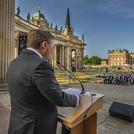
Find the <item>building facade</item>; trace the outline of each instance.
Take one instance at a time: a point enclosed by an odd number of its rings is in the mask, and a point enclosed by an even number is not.
[[[134,53],[131,52],[130,54],[129,51],[125,49],[121,50],[120,48],[119,51],[116,47],[116,49],[111,51],[110,49],[108,52],[108,63],[110,66],[114,66],[129,65],[134,65]]]
[[[73,34],[75,28],[71,27],[70,22],[69,9],[67,9],[66,21],[65,25],[65,29],[59,28],[61,29],[59,31],[56,24],[55,28],[53,28],[52,23],[50,25],[44,16],[40,11],[40,6],[38,6],[38,12],[33,15],[32,19],[30,19],[30,15],[28,12],[27,19],[27,20],[23,19],[19,14],[20,14],[20,7],[17,8],[17,12],[14,16],[15,8],[15,0],[1,0],[0,5],[0,25],[0,76],[0,82],[2,82],[6,80],[6,75],[8,66],[12,60],[16,57],[21,53],[22,49],[26,48],[27,38],[27,34],[29,30],[36,29],[48,30],[54,35],[55,39],[55,43],[54,52],[51,58],[50,62],[55,69],[57,67],[56,62],[59,61],[66,67],[69,68],[74,64],[77,68],[84,65],[83,64],[84,46],[86,45],[84,42],[84,35],[82,35],[82,40],[78,39],[78,37]]]
[[[37,29],[48,30],[52,33],[55,38],[55,41],[54,52],[49,62],[51,63],[54,68],[57,68],[57,61],[58,61],[64,66],[68,68],[72,68],[70,67],[74,65],[78,68],[82,66],[83,66],[83,60],[84,50],[84,46],[86,45],[84,42],[84,35],[83,35],[81,40],[76,36],[73,34],[74,30],[74,29],[70,24],[70,20],[69,9],[67,9],[66,20],[65,25],[65,29],[60,28],[60,30],[58,30],[57,25],[53,28],[53,27],[52,23],[48,23],[48,22],[45,17],[40,11],[40,4],[38,7],[38,12],[33,15],[32,19],[30,19],[30,15],[28,12],[27,19],[28,20],[25,20],[19,16],[20,10],[18,6],[17,10],[17,14],[15,16],[15,54],[16,58],[17,56],[22,50],[22,49],[26,48],[26,44],[27,36],[28,31],[32,29]]]
[[[101,65],[107,65],[108,63],[108,61],[101,61]]]

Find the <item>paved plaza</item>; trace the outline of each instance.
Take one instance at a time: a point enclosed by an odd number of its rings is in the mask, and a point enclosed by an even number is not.
[[[127,86],[113,85],[108,84],[90,83],[85,83],[83,84],[86,90],[90,90],[91,92],[95,92],[100,94],[104,94],[105,95],[103,103],[103,107],[102,109],[98,111],[97,128],[97,134],[134,134],[134,122],[132,123],[127,122],[113,117],[110,117],[108,112],[109,108],[113,102],[114,101],[115,101],[127,104],[132,105],[134,106],[134,85]],[[10,98],[8,92],[6,92],[2,91],[0,94],[0,134],[7,134],[8,124],[9,120],[10,106]],[[58,123],[57,134],[61,134],[61,125],[62,124]],[[79,89],[80,89],[80,85],[78,84],[71,84],[72,88]],[[62,85],[63,88],[65,88],[69,85]],[[0,88],[1,91],[3,89],[1,88]],[[5,89],[7,89],[6,87]],[[4,90],[4,87],[3,88]]]

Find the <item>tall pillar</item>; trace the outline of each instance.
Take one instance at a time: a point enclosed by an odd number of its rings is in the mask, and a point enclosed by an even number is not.
[[[67,67],[69,70],[70,66],[70,49],[71,48],[67,47]]]
[[[19,43],[19,31],[16,31],[15,34],[15,59],[18,55]]]
[[[65,64],[64,60],[65,61],[64,57],[65,51],[64,50],[64,46],[62,46],[62,65],[66,66],[65,65],[64,62]]]
[[[60,46],[60,63],[62,63],[62,46]]]
[[[65,47],[65,51],[64,54],[65,52],[64,57],[65,61],[64,62],[64,66],[67,67],[67,47]]]
[[[54,51],[51,56],[51,63],[54,68]]]
[[[82,53],[81,57],[82,55],[81,59],[82,57],[81,66],[83,66],[83,62],[84,52],[84,48],[83,48],[81,53]]]
[[[12,59],[14,59],[15,47],[15,17],[15,0],[0,0],[0,80],[4,80],[6,79],[6,75],[8,66]]]
[[[56,68],[56,63],[57,59],[56,48],[57,46],[55,44],[54,49],[54,56],[53,63],[54,61],[53,67]]]
[[[78,56],[76,54],[75,59],[76,70],[78,67]]]

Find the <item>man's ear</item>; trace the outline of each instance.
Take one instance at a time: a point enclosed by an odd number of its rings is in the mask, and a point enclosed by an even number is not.
[[[47,43],[48,42],[44,41],[41,43],[41,47],[45,49],[46,49],[46,45]]]

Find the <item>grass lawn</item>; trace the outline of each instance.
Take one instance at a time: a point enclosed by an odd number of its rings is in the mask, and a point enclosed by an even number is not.
[[[100,69],[98,69],[94,70],[81,71],[71,72],[83,83],[88,82],[92,82],[97,83],[101,81],[102,79],[103,78],[93,76],[96,74],[105,74],[105,70],[102,70],[100,73]],[[57,71],[59,72],[55,72],[55,74],[57,81],[61,84],[68,84],[69,82],[68,76],[68,72],[66,71]],[[113,74],[115,74],[121,72],[126,72],[122,70],[109,70],[108,73]],[[76,83],[79,82],[75,79],[71,79],[71,83]]]

